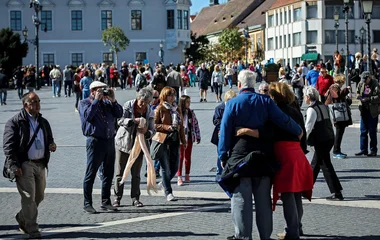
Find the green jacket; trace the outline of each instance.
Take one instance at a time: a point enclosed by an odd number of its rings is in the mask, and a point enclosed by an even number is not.
[[[380,113],[380,92],[379,85],[377,81],[378,80],[371,80],[370,84],[370,88],[371,90],[368,97],[370,101],[364,102],[359,101],[359,110],[362,111],[363,109],[367,109],[371,112],[370,113],[373,118],[377,117]],[[365,89],[365,85],[363,81],[362,81],[358,84],[357,91],[358,97],[363,95],[364,89]]]

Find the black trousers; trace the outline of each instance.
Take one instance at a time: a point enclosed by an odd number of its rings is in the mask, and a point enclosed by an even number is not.
[[[334,143],[334,139],[329,140],[315,145],[315,152],[311,164],[314,174],[314,183],[315,183],[319,173],[322,168],[323,175],[331,193],[340,193],[343,189],[331,162],[330,153]]]
[[[336,132],[336,136],[335,136],[333,152],[334,154],[338,154],[341,153],[341,144],[342,140],[345,130],[346,126],[347,128],[347,123],[345,122],[338,122],[335,124]]]

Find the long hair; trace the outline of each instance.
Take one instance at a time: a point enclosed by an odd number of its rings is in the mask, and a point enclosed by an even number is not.
[[[176,92],[174,88],[166,86],[167,87],[164,87],[161,91],[161,92],[159,97],[160,101],[161,106],[166,100],[169,95],[176,95]]]
[[[186,95],[182,95],[179,100],[179,104],[178,108],[180,113],[181,111],[182,115],[185,115],[186,111],[186,101],[189,99],[191,99],[190,96]]]
[[[295,101],[295,97],[293,91],[292,92],[288,84],[279,82],[275,82],[277,83],[271,83],[269,86],[269,95],[273,97],[275,102],[280,105],[282,104],[286,104],[285,105],[293,103]]]

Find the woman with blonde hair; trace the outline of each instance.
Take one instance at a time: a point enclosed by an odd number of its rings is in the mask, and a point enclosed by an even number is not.
[[[219,65],[216,65],[212,74],[211,80],[212,82],[216,97],[216,102],[222,101],[221,97],[223,88],[224,77]]]
[[[172,192],[171,181],[178,171],[180,144],[182,143],[183,148],[187,149],[187,141],[186,141],[183,123],[183,118],[181,114],[178,110],[175,102],[176,94],[175,88],[168,87],[164,87],[160,94],[160,105],[156,108],[154,120],[156,135],[166,136],[163,144],[164,150],[160,158],[154,160],[159,160],[162,168],[162,182],[160,184],[165,192],[167,201],[177,201]]]
[[[288,82],[285,69],[286,68],[282,67],[279,69],[279,82],[283,82],[288,83]]]

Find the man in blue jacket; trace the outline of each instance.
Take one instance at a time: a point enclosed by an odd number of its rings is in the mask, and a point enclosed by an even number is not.
[[[229,153],[233,147],[237,128],[262,129],[268,120],[280,127],[301,138],[303,134],[301,127],[279,109],[269,96],[256,94],[254,88],[257,74],[248,70],[242,70],[238,76],[238,86],[240,95],[230,100],[226,106],[220,127],[220,140],[218,144],[218,155],[223,168],[229,160]],[[261,239],[269,239],[272,233],[273,223],[272,218],[271,197],[270,193],[271,187],[270,178],[267,176],[253,176],[249,177],[240,177],[239,183],[232,193],[231,209],[233,221],[235,228],[235,235],[226,239],[252,239],[252,224],[253,220],[252,211],[252,194],[254,195],[255,201],[255,207],[258,230]],[[262,143],[255,148],[266,148]]]
[[[122,117],[123,111],[122,106],[117,103],[113,89],[105,89],[107,85],[99,81],[94,81],[90,86],[91,93],[89,97],[80,102],[79,110],[83,135],[87,137],[86,143],[87,155],[87,163],[86,172],[83,185],[84,195],[84,211],[91,214],[96,213],[96,211],[93,207],[92,195],[93,185],[98,169],[102,165],[102,197],[101,209],[105,210],[116,211],[117,209],[112,206],[110,198],[112,181],[114,173],[115,157],[115,146],[114,142],[115,130],[115,120]]]

